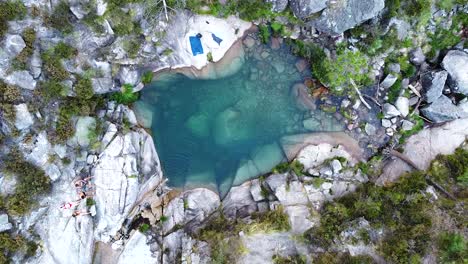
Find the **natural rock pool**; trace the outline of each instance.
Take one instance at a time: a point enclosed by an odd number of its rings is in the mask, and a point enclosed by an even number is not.
[[[341,125],[330,115],[315,109],[314,101],[308,96],[307,87],[303,85],[304,79],[310,75],[301,60],[290,54],[286,45],[274,50],[248,36],[248,41],[244,41],[245,59],[239,71],[230,76],[212,80],[191,79],[181,74],[168,74],[144,88],[140,100],[135,106],[137,114],[151,120],[151,128],[164,173],[169,180],[169,184],[176,187],[211,186],[223,194],[233,185],[237,185],[251,178],[268,172],[279,163],[286,160],[280,140],[283,136],[318,131],[341,131]]]

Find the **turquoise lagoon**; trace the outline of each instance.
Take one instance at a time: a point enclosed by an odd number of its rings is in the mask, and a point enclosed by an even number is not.
[[[279,163],[286,160],[280,141],[283,136],[318,131],[340,131],[342,127],[332,116],[314,109],[313,100],[305,98],[306,87],[301,84],[310,73],[307,69],[299,73],[295,65],[299,59],[291,54],[286,46],[274,51],[268,46],[257,42],[251,48],[244,47],[245,53],[244,62],[238,71],[230,76],[212,80],[191,79],[181,74],[174,73],[166,74],[143,89],[140,100],[135,105],[136,112],[140,117],[145,113],[150,116],[152,133],[165,176],[169,179],[169,185],[184,188],[200,186],[211,187],[224,194],[234,185],[238,185],[251,178],[268,172]]]

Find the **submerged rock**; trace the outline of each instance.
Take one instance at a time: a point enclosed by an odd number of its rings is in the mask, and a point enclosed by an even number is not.
[[[378,15],[378,14],[385,6],[383,0],[351,0],[343,2],[338,2],[334,4],[331,4],[323,11],[318,19],[314,19],[310,24],[323,32],[334,35],[342,33],[348,29],[352,28],[361,23]]]
[[[465,52],[457,50],[452,50],[447,53],[442,62],[442,66],[448,73],[450,77],[451,82],[451,87],[458,92],[468,96],[468,54]]]

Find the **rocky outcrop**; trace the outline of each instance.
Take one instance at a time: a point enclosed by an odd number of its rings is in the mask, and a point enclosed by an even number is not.
[[[295,16],[301,19],[305,19],[312,15],[313,14],[318,12],[326,8],[327,6],[327,0],[291,0],[290,2],[290,6],[292,11]]]
[[[405,151],[403,153],[417,165],[420,169],[425,170],[429,167],[431,161],[439,154],[450,154],[465,141],[468,136],[468,118],[451,121],[442,126],[426,129],[409,138],[404,146]],[[403,161],[398,159],[394,159],[385,166],[381,175],[376,182],[383,185],[386,183],[394,182],[404,173],[413,170],[410,166]]]
[[[354,27],[359,24],[378,15],[380,11],[384,8],[384,0],[368,0],[364,1],[360,0],[350,0],[348,1],[338,1],[328,6],[328,7],[324,9],[319,18],[312,20],[311,25],[323,32],[334,35],[336,34],[340,34],[349,29]]]
[[[468,54],[465,52],[457,50],[450,50],[444,58],[442,62],[442,67],[448,72],[449,76],[449,83],[452,89],[456,92],[461,93],[468,96]]]

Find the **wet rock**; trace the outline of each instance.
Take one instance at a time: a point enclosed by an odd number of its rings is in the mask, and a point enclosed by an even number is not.
[[[385,103],[383,107],[383,113],[385,118],[391,118],[397,116],[399,116],[401,114],[396,107],[391,104],[387,103]]]
[[[305,59],[301,59],[299,60],[295,63],[296,69],[299,71],[297,72],[302,72],[308,67],[308,63]]]
[[[423,75],[421,82],[422,86],[425,91],[425,97],[427,102],[431,103],[438,99],[442,94],[446,80],[447,80],[448,73],[445,71],[440,71],[438,72],[433,72]]]
[[[20,71],[16,71],[7,76],[5,80],[8,83],[12,85],[16,85],[24,89],[33,90],[34,90],[36,86],[36,82],[28,71],[24,70]]]
[[[350,0],[341,4],[331,5],[323,10],[319,18],[313,20],[309,24],[321,31],[333,35],[340,34],[348,29],[352,28],[361,23],[378,15],[378,14],[384,7],[384,0]]]
[[[381,122],[382,126],[385,128],[391,127],[392,126],[392,122],[388,119],[382,119]]]
[[[281,12],[285,10],[288,4],[288,0],[266,0],[267,3],[271,3],[272,4],[272,8],[271,10],[275,12]]]
[[[398,77],[392,74],[388,74],[382,82],[380,83],[380,87],[384,88],[382,89],[387,89],[389,88],[397,81]]]
[[[299,18],[304,19],[308,17],[314,13],[318,12],[326,8],[327,6],[327,0],[291,0],[290,3],[291,10],[292,10],[294,15]]]
[[[0,214],[0,232],[8,231],[9,230],[13,227],[11,223],[9,223],[8,219],[8,215],[6,214]]]
[[[409,114],[409,99],[405,97],[401,96],[399,97],[398,97],[395,103],[395,105],[397,109],[401,114],[404,118],[405,117]]]
[[[331,164],[332,169],[334,174],[336,174],[340,173],[343,168],[343,167],[340,161],[336,159],[335,159],[331,162],[330,166]]]
[[[402,129],[403,131],[407,131],[411,130],[414,126],[414,123],[411,122],[407,120],[403,120],[402,123]]]
[[[5,38],[5,50],[10,58],[12,58],[19,54],[26,46],[25,42],[24,41],[20,35],[6,35]]]
[[[450,85],[452,88],[465,95],[468,95],[468,54],[465,52],[457,50],[450,50],[444,58],[442,62],[442,66],[448,73],[450,77]]]
[[[449,121],[459,118],[468,117],[468,112],[464,111],[465,110],[453,104],[451,100],[447,96],[442,95],[436,100],[428,106],[421,109],[420,110],[422,114],[432,121],[437,123]]]
[[[303,125],[305,129],[307,129],[311,131],[318,131],[321,126],[321,122],[318,120],[314,118],[308,118],[303,121]]]
[[[31,126],[34,122],[33,117],[28,110],[28,109],[27,105],[23,103],[23,104],[16,105],[14,106],[16,114],[15,125],[15,126],[18,130],[22,130],[27,128]]]
[[[250,36],[246,37],[243,41],[243,43],[246,47],[251,48],[255,45],[256,42],[254,41],[256,40],[251,37]]]
[[[371,125],[373,124],[367,123],[366,122],[365,129],[366,134],[370,136],[375,135],[376,131],[376,130],[375,126]]]
[[[419,47],[410,52],[410,59],[411,63],[415,64],[416,65],[421,65],[425,60],[426,59],[424,54],[421,48]]]

